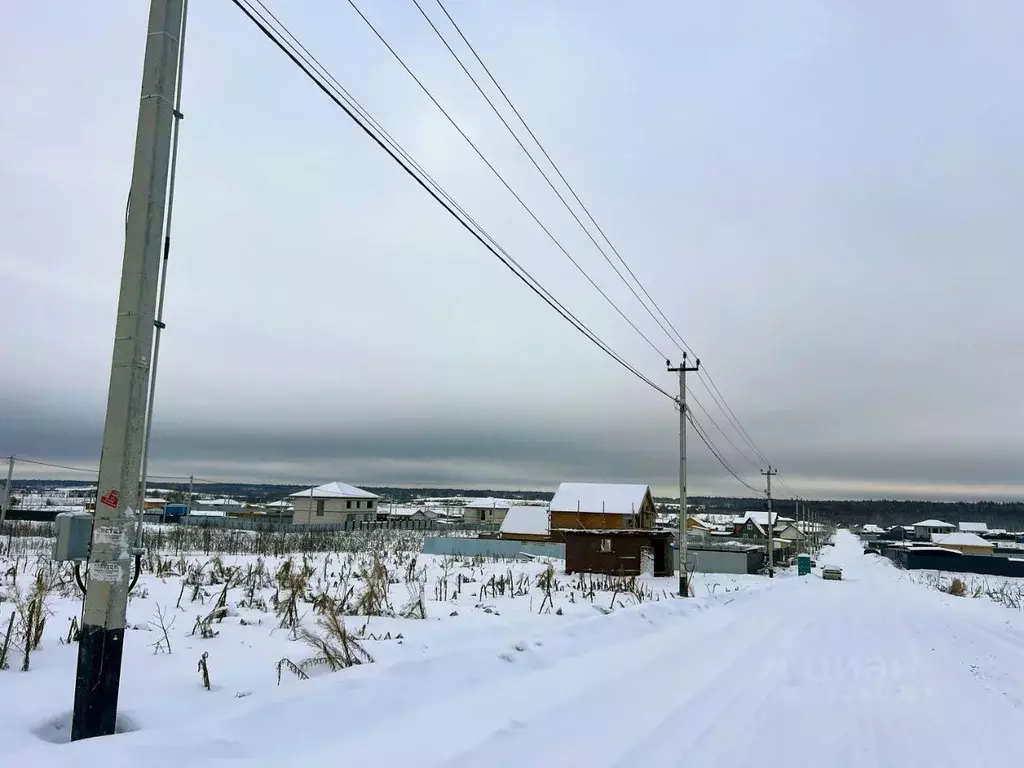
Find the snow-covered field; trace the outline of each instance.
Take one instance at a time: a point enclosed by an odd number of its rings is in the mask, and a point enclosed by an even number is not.
[[[556,572],[548,611],[545,562],[469,562],[393,552],[385,556],[390,607],[399,614],[423,592],[427,619],[349,615],[375,577],[355,578],[359,565],[373,567],[372,552],[312,558],[299,623],[317,633],[325,591],[374,662],[327,674],[321,664],[303,681],[284,668],[278,687],[277,661],[285,657],[298,664],[318,653],[281,624],[270,598],[290,593],[276,585],[257,587],[265,612],[244,584],[227,590],[227,616],[210,624],[215,637],[190,634],[197,618],[213,610],[225,585],[203,583],[194,603],[180,576],[145,575],[128,611],[131,623],[142,626],[161,607],[177,621],[169,633],[172,653],[154,652],[163,633],[151,626],[127,634],[120,710],[130,734],[61,746],[72,699],[75,646],[58,642],[79,602],[73,597],[51,597],[43,644],[32,654],[30,672],[20,673],[18,656],[0,682],[0,764],[47,767],[76,762],[114,766],[338,765],[415,766],[652,766],[926,766],[983,765],[1007,760],[1024,750],[1024,614],[989,601],[954,597],[914,581],[881,558],[863,555],[855,537],[842,532],[818,562],[843,566],[843,579],[731,577],[698,579],[699,597],[687,601],[670,597],[674,579],[644,580],[618,595]],[[203,569],[222,581],[229,568],[250,579],[255,557],[226,558]],[[204,689],[195,665],[208,652],[211,690]],[[267,559],[263,571],[274,580],[282,559]],[[5,621],[11,603],[0,603],[0,621]],[[295,557],[292,572],[302,573],[301,558]],[[31,567],[18,580],[25,587]]]
[[[492,659],[518,657],[517,648],[543,642],[543,638],[638,605],[678,602],[675,578],[617,579],[561,574],[561,560],[525,562],[432,556],[394,547],[413,546],[421,539],[395,532],[388,551],[260,557],[254,556],[152,555],[130,599],[120,702],[124,728],[148,730],[173,724],[190,725],[240,709],[242,699],[257,701],[289,691],[302,692],[333,666],[362,663],[384,668],[441,656],[452,659],[485,648]],[[78,645],[69,641],[80,614],[81,600],[69,569],[24,552],[45,550],[45,540],[23,540],[8,558],[1,557],[0,635],[5,633],[11,614],[16,614],[15,645],[7,652],[9,669],[0,675],[0,757],[41,742],[67,742]],[[30,652],[28,672],[22,672],[25,641],[18,634],[31,595],[42,592],[37,585],[37,574],[49,593],[43,598],[46,621],[39,646]],[[694,591],[712,601],[727,600],[765,584],[759,577],[718,575],[695,578]],[[339,663],[317,640],[351,647]],[[196,665],[205,653],[211,688],[206,691]],[[342,619],[346,636],[328,629],[332,615]],[[353,675],[353,668],[335,674]]]
[[[907,577],[914,582],[944,592],[955,591],[954,581],[958,579],[963,586],[963,597],[991,600],[1008,608],[1024,611],[1024,578],[1019,578],[928,570],[907,571]]]

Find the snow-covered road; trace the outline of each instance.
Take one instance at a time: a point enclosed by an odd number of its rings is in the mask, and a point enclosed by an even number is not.
[[[826,582],[817,577],[779,579],[771,588],[709,601],[671,601],[649,604],[576,623],[541,638],[526,637],[509,649],[482,648],[392,665],[371,665],[319,678],[272,697],[250,697],[214,722],[173,724],[113,738],[63,746],[41,745],[17,757],[34,766],[105,759],[108,766],[294,765],[313,766],[359,765],[469,768],[539,766],[605,768],[695,766],[928,766],[986,765],[1024,752],[1024,626],[1021,614],[982,600],[952,597],[914,584],[884,560],[863,554],[854,536],[842,533],[821,560],[843,566],[844,581]]]

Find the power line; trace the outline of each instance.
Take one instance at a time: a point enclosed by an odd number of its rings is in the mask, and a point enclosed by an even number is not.
[[[294,47],[278,38],[276,30],[271,31],[263,16],[238,0],[231,1],[322,91],[339,107],[454,218],[522,281],[578,330],[613,359],[658,392],[675,401],[675,397],[657,385],[618,355],[548,291],[480,226],[383,128],[366,110],[353,99],[334,77],[260,0],[255,0],[277,24],[281,31],[297,44],[306,56],[297,53]],[[353,2],[349,0],[350,4],[441,111],[472,146],[476,148],[447,113]],[[701,439],[719,462],[737,481],[754,492],[760,492],[741,478],[723,457],[699,423],[688,412],[688,417]],[[477,149],[482,159],[537,222],[560,247],[557,241]],[[314,62],[322,76],[334,83],[343,96],[340,100],[311,70],[310,58]],[[698,400],[698,405],[735,450],[748,461],[751,461],[732,441]],[[635,326],[595,284],[594,286],[639,333]],[[383,139],[355,115],[353,108],[382,135]],[[712,392],[712,397],[726,413],[718,398]],[[421,174],[422,179],[410,166]],[[577,263],[565,252],[572,262]]]
[[[759,449],[742,425],[709,373],[704,369],[703,374],[707,377],[707,381],[702,380],[714,400],[741,437],[760,459],[767,464],[770,462],[763,452]]]
[[[757,494],[761,494],[761,491],[744,481],[721,455],[712,442],[707,436],[704,429],[694,417],[691,410],[687,409],[687,418],[690,423],[701,440],[711,453],[733,478],[742,485]]]
[[[487,240],[493,241],[482,228],[472,226],[406,162],[345,102],[311,71],[309,62],[283,42],[267,24],[265,19],[243,0],[232,0],[233,4],[283,53],[329,98],[365,133],[468,232],[520,280],[561,316],[606,354],[631,373],[652,388],[673,401],[674,397],[625,360],[565,307],[502,248],[490,245]]]
[[[636,292],[608,256],[530,152],[473,75],[423,8],[418,0],[411,0],[418,10],[513,138],[605,259],[613,268],[618,276],[674,344],[681,349],[685,349],[696,356],[694,351],[682,336],[637,276],[592,214],[480,55],[441,0],[435,1],[478,63],[592,224],[663,320],[663,324]],[[702,370],[697,374],[707,388],[713,400],[739,435],[762,461],[768,461],[742,426],[711,377]],[[665,328],[666,323],[676,338]]]
[[[24,458],[20,456],[15,456],[15,463],[19,462],[46,467],[78,472],[89,474],[98,475],[100,468],[87,468],[65,465],[57,463],[33,459]],[[166,476],[149,474],[149,478],[159,480],[186,481],[189,480],[189,476]],[[221,481],[202,480],[201,482],[208,482],[212,483]]]
[[[704,406],[689,387],[687,387],[688,394],[703,412],[712,424],[735,451],[755,469],[759,469],[757,462],[753,460],[737,446]]]
[[[494,113],[569,213],[620,279],[674,345],[682,349],[665,326],[651,310],[602,247],[531,153],[453,48],[423,8],[418,0],[411,1],[472,83]],[[495,79],[480,59],[461,31],[449,15],[449,19],[490,77],[532,137],[581,206],[585,207],[523,119]],[[447,10],[439,2],[440,6],[447,16]],[[639,280],[633,275],[634,280],[639,285]],[[619,257],[628,270],[628,265]]]
[[[448,112],[387,40],[353,0],[348,0],[350,5],[401,66],[484,163],[492,173],[541,229],[545,234],[591,285],[606,301],[661,358],[667,357],[617,305],[576,260],[513,188]]]
[[[81,468],[43,461],[24,458],[16,455],[15,461],[36,465],[62,469],[69,471],[73,471],[91,474],[98,474],[98,468],[90,469]]]

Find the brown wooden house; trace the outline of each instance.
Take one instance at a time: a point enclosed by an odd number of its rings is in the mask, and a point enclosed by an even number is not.
[[[649,486],[636,484],[561,483],[550,504],[550,528],[554,531],[558,529],[587,530],[649,530],[654,527],[655,509]]]

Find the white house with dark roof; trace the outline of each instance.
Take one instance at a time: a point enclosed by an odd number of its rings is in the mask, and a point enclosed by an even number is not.
[[[380,496],[343,482],[333,482],[294,493],[288,497],[294,507],[293,522],[301,524],[333,524],[375,520]]]

